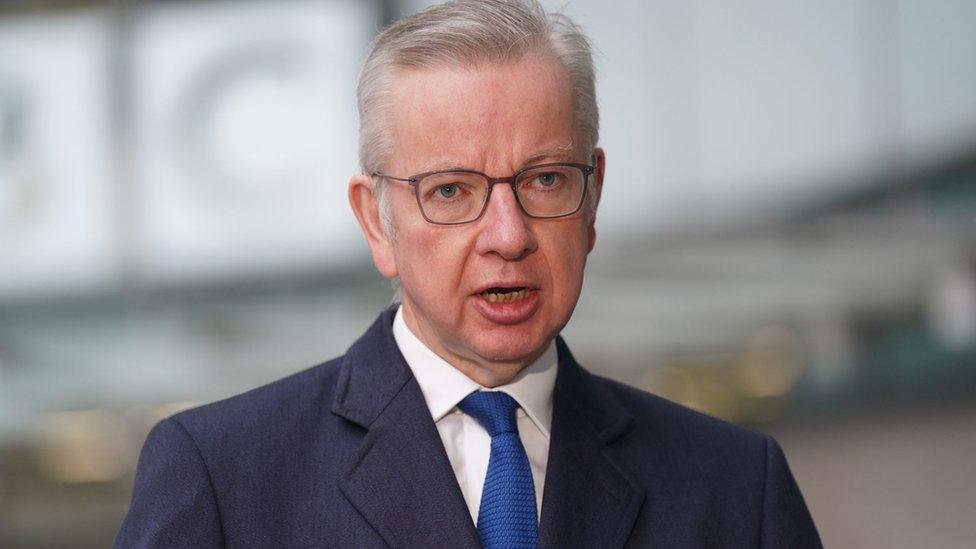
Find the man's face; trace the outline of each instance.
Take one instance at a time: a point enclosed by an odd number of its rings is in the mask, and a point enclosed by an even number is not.
[[[596,237],[587,205],[572,216],[554,219],[531,219],[522,214],[510,185],[495,185],[485,214],[473,223],[444,227],[424,221],[409,183],[386,180],[396,236],[393,243],[385,238],[368,238],[377,266],[386,277],[400,276],[403,313],[408,326],[433,351],[485,386],[506,382],[541,353],[569,320],[580,293],[586,259]],[[400,177],[436,170],[457,168],[477,170],[494,177],[507,177],[530,165],[557,162],[590,163],[592,151],[574,149],[574,121],[571,88],[566,72],[552,59],[529,57],[513,63],[402,72],[395,81],[392,106],[393,154],[382,171]],[[598,171],[589,179],[599,192],[603,171],[603,154],[598,149]],[[349,191],[356,210],[353,187],[358,183],[355,177]]]

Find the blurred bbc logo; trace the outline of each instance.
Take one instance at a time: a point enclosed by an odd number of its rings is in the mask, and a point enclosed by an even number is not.
[[[65,17],[8,18],[0,22],[0,263],[0,293],[44,292],[52,286],[74,289],[102,284],[112,276],[106,268],[112,264],[110,161],[106,80],[104,76],[108,31],[106,18],[102,14],[86,13]]]
[[[352,217],[345,215],[345,182],[356,169],[355,81],[361,57],[376,25],[373,3],[337,0],[146,5],[136,9],[117,6],[69,12],[8,17],[0,22],[0,259],[0,297],[84,291],[112,287],[123,278],[147,284],[266,274],[269,270],[302,271],[349,258],[356,229]]]

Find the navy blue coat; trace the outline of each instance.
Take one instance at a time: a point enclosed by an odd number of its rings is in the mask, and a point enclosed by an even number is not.
[[[419,387],[394,342],[391,307],[342,357],[241,395],[175,415],[154,426],[141,452],[130,510],[114,543],[117,548],[171,548],[480,547],[476,530]],[[821,547],[819,537],[780,448],[771,438],[689,410],[655,396],[585,372],[560,338],[551,440],[539,534],[539,547],[761,547],[792,548]]]

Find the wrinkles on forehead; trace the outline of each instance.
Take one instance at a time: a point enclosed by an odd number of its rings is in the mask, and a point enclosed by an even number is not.
[[[393,123],[393,157],[401,169],[409,168],[413,173],[450,169],[473,169],[484,171],[493,167],[505,172],[538,163],[568,161],[588,152],[578,150],[579,140],[575,138],[575,115],[569,79],[565,70],[555,58],[530,56],[515,63],[490,64],[470,67],[441,67],[433,70],[423,69],[402,70],[397,76],[390,119]]]

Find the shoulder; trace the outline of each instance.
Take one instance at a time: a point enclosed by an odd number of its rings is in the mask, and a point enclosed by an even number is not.
[[[604,394],[603,398],[612,399],[630,416],[632,424],[631,435],[637,439],[632,442],[649,450],[659,452],[666,450],[691,463],[696,463],[701,471],[726,471],[737,468],[741,472],[751,470],[761,474],[765,466],[768,451],[777,451],[773,439],[767,435],[691,409],[663,398],[619,382],[591,374],[594,386]]]
[[[252,530],[263,536],[281,525],[281,516],[300,513],[310,500],[333,501],[335,485],[325,481],[339,477],[361,434],[332,412],[344,358],[339,358],[233,397],[176,414],[157,423],[146,439],[139,459],[130,510],[117,539],[115,547],[223,547],[223,534],[238,537],[251,531],[241,525],[262,524]],[[271,541],[257,543],[267,547]]]
[[[178,425],[205,455],[214,452],[232,452],[239,448],[253,448],[264,445],[272,446],[287,439],[300,439],[317,429],[330,417],[343,358],[339,357],[238,395],[176,414],[164,422]]]
[[[692,436],[697,436],[738,438],[755,441],[765,438],[762,434],[695,410],[653,394],[611,379],[591,374],[595,384],[608,393],[631,413],[637,422],[649,422],[660,428],[666,427],[680,429]]]
[[[596,399],[613,403],[617,415],[626,417],[628,425],[608,449],[619,467],[626,471],[635,485],[668,501],[668,510],[657,509],[700,537],[698,545],[706,546],[715,545],[704,540],[755,539],[757,544],[768,547],[822,547],[814,525],[782,451],[776,442],[769,436],[701,413],[632,387],[599,376],[589,375],[589,385]]]
[[[184,437],[208,465],[229,470],[242,470],[249,468],[272,471],[294,461],[296,455],[319,455],[323,450],[330,453],[322,459],[332,462],[332,457],[347,447],[353,446],[361,435],[360,426],[343,418],[339,405],[348,395],[352,381],[358,380],[369,389],[396,377],[397,368],[391,366],[397,353],[390,329],[394,309],[388,309],[381,314],[373,324],[342,356],[238,395],[176,414],[160,423],[154,431],[167,432]]]
[[[668,494],[676,509],[682,508],[690,513],[707,509],[730,519],[728,524],[760,524],[778,538],[788,531],[800,532],[802,540],[816,540],[816,534],[783,454],[777,443],[769,436],[690,409],[662,398],[608,379],[593,376],[593,385],[605,399],[612,399],[629,418],[630,426],[614,446],[620,465],[629,471],[636,483],[646,489]],[[817,546],[803,543],[781,545],[798,547]]]

